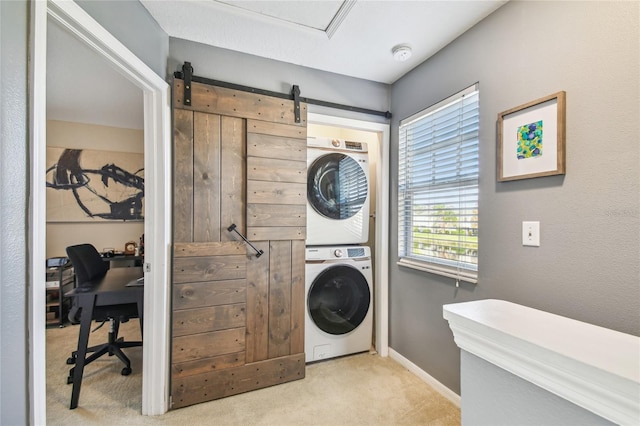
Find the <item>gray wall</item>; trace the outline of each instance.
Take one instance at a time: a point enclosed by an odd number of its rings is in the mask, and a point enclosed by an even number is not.
[[[466,351],[461,351],[462,388],[461,415],[462,425],[487,426],[525,426],[558,425],[568,426],[613,425],[611,422],[589,411],[535,385]]]
[[[28,121],[28,67],[29,2],[25,0],[0,1],[0,240],[0,425],[21,425],[29,423],[28,364],[28,287],[28,217],[24,214],[28,206],[29,176]],[[107,2],[86,2],[92,4],[83,4],[98,22],[105,21],[106,28],[117,34],[118,22],[128,24],[117,37],[155,71],[164,78],[168,37],[149,16],[146,10],[137,2],[119,2],[117,8]]]
[[[27,107],[27,66],[28,6],[26,1],[14,2],[0,1],[0,218],[0,425],[15,425],[26,424],[28,419],[27,377],[28,367],[27,350],[27,260],[27,219],[24,213],[27,207],[28,163],[27,138],[28,134]]]
[[[282,93],[290,93],[294,84],[300,87],[301,95],[299,96],[380,111],[387,111],[389,107],[389,85],[345,76],[228,50],[174,38],[170,38],[168,68],[170,72],[181,71],[184,62],[190,62],[194,69],[193,73],[198,76]],[[352,113],[348,111],[332,110],[315,106],[309,106],[309,110],[318,113],[330,113],[331,115],[380,122],[387,122],[383,117]]]
[[[509,2],[391,87],[392,130],[391,171],[390,346],[455,392],[460,392],[459,351],[442,313],[442,304],[489,298],[502,299],[627,333],[640,336],[640,202],[640,161],[637,125],[640,114],[640,56],[639,8],[638,2]],[[480,153],[479,284],[463,284],[457,290],[452,280],[397,267],[397,131],[398,121],[478,81],[480,85]],[[497,113],[561,90],[567,92],[567,175],[500,183],[496,182],[496,125]],[[527,219],[541,222],[541,244],[539,248],[521,246],[521,223]]]

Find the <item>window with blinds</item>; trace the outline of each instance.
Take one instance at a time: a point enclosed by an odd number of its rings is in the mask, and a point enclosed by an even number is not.
[[[473,283],[477,282],[478,258],[478,186],[479,90],[476,84],[400,122],[399,132],[398,237],[399,265],[434,273]]]

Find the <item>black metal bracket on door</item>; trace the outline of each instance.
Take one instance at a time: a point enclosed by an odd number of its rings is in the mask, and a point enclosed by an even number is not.
[[[182,68],[182,72],[178,71],[174,72],[174,77],[185,80],[185,105],[191,105],[191,82],[195,82],[220,87],[252,93],[284,99],[293,100],[295,104],[294,112],[296,124],[300,122],[300,102],[304,103],[361,113],[385,117],[386,119],[390,119],[393,115],[388,111],[379,111],[365,108],[357,107],[309,98],[300,97],[300,89],[298,85],[292,85],[292,93],[282,93],[221,81],[193,75],[193,69],[190,62],[185,62]],[[187,99],[187,86],[189,86],[189,94]],[[187,78],[189,79],[187,84]]]
[[[190,62],[185,62],[182,67],[182,71],[184,82],[184,100],[183,98],[184,105],[189,106],[191,105],[191,84],[193,73],[193,68]]]
[[[296,123],[300,123],[300,90],[298,85],[293,85],[292,90],[292,94],[294,102],[294,113],[295,121]]]
[[[262,249],[257,249],[248,239],[237,230],[237,226],[233,223],[232,225],[228,227],[228,231],[237,233],[252,249],[256,251],[256,257],[258,258],[264,253]]]

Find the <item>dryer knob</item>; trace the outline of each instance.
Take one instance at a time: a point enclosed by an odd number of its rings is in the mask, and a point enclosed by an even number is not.
[[[336,249],[334,252],[335,257],[340,258],[343,256],[343,251],[340,249]]]
[[[335,147],[340,147],[340,141],[337,139],[333,139],[332,141],[332,145]]]

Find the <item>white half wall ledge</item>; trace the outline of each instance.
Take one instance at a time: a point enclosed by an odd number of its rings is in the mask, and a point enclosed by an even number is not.
[[[623,425],[640,425],[640,338],[601,327],[502,300],[488,299],[469,302],[443,305],[443,315],[453,332],[456,344],[462,349],[612,422]]]

